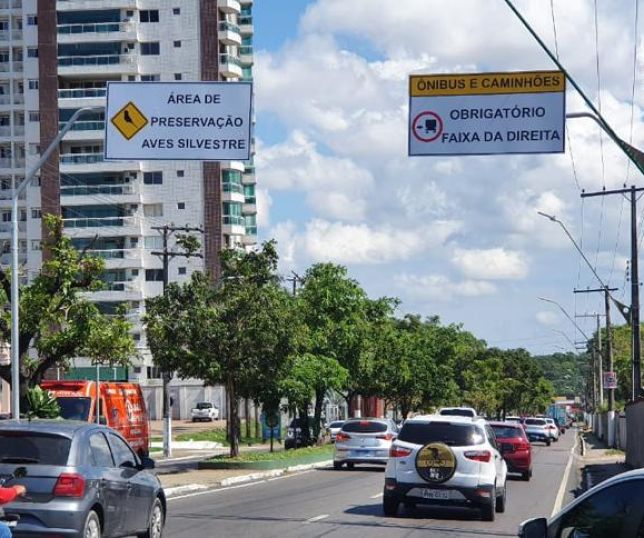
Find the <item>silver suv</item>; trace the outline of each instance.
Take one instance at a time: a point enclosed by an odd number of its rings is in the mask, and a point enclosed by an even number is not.
[[[480,509],[485,520],[491,521],[495,520],[495,512],[504,512],[506,504],[506,486],[507,466],[501,455],[494,433],[485,420],[467,417],[430,415],[417,417],[407,420],[390,450],[390,458],[386,468],[383,501],[383,509],[386,516],[396,516],[401,502],[411,509],[418,504],[449,505],[458,505]]]
[[[339,470],[345,463],[348,468],[353,468],[355,463],[374,464],[383,465],[387,463],[392,442],[398,436],[398,428],[393,420],[387,419],[361,418],[363,419],[351,419],[344,423],[341,429],[336,435],[335,441],[334,468]]]

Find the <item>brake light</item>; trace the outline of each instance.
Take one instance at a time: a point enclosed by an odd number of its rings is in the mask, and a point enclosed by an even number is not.
[[[348,440],[352,438],[347,434],[342,432],[338,432],[336,435],[336,442],[340,441],[340,442]]]
[[[515,444],[515,450],[529,450],[530,448],[530,444],[524,441],[522,441],[520,442]]]
[[[491,452],[486,450],[482,450],[478,451],[466,451],[464,454],[465,457],[471,460],[482,462],[489,462],[491,459]]]
[[[62,497],[74,497],[76,498],[83,497],[85,489],[85,480],[83,476],[75,473],[62,473],[58,479],[53,492],[55,496]]]
[[[394,435],[391,433],[386,433],[388,434],[381,435],[377,435],[376,437],[377,439],[381,439],[389,441],[393,439],[394,439]]]
[[[398,446],[392,445],[390,448],[389,453],[389,457],[394,458],[398,458],[410,456],[412,452],[412,450],[410,449]]]

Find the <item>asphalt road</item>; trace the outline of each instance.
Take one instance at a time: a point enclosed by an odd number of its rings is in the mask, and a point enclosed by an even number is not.
[[[515,479],[508,482],[507,512],[498,515],[495,522],[482,522],[476,510],[418,508],[412,512],[401,509],[397,518],[384,518],[381,508],[384,474],[381,468],[358,467],[352,471],[318,470],[257,483],[171,500],[165,534],[174,538],[193,538],[197,536],[225,536],[229,538],[290,537],[318,537],[322,536],[363,538],[367,533],[369,537],[416,537],[437,536],[455,538],[468,538],[482,536],[515,536],[519,522],[531,517],[551,515],[575,438],[575,432],[571,430],[548,448],[540,444],[533,445],[534,475],[530,483]]]

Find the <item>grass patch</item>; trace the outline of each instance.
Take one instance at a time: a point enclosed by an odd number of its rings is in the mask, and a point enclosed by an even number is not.
[[[215,428],[213,429],[180,434],[176,438],[177,441],[204,441],[220,443],[225,446],[230,446],[226,438],[226,428]],[[246,431],[244,423],[242,420],[240,445],[251,445],[262,444],[262,438],[257,436],[246,437],[245,435]],[[251,426],[251,435],[254,429]]]
[[[219,462],[250,462],[273,461],[283,461],[296,460],[312,456],[332,455],[334,450],[334,445],[329,444],[318,447],[308,447],[295,450],[282,451],[272,452],[249,452],[242,454],[235,458],[231,458],[225,455],[220,456],[216,456],[206,461]]]

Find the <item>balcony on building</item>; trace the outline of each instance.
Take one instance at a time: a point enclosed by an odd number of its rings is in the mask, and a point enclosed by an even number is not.
[[[15,106],[24,104],[24,94],[21,90],[22,84],[19,84],[18,81],[14,81],[14,87],[13,98],[12,100],[11,92],[10,81],[3,81],[0,85],[0,112],[5,111],[12,110]]]
[[[239,170],[227,169],[222,169],[222,200],[229,202],[233,202],[244,203],[244,189],[242,183],[242,174]]]
[[[58,12],[71,11],[95,10],[103,8],[106,4],[111,9],[137,9],[137,4],[136,0],[58,0],[56,4],[56,8]]]
[[[229,235],[243,235],[245,232],[245,219],[242,213],[242,202],[228,202],[224,201],[222,204],[223,209],[222,220],[222,233]]]
[[[64,140],[67,141],[75,140],[79,141],[86,140],[101,140],[104,138],[105,120],[105,111],[103,110],[85,112],[80,119],[76,120],[72,126],[70,131],[65,135]],[[77,110],[74,108],[59,108],[59,125],[61,130]]]
[[[121,81],[121,75],[113,75],[110,79],[98,78],[91,80],[63,79],[59,80],[58,99],[59,108],[76,108],[104,106],[106,97],[108,80]]]
[[[0,77],[4,78],[11,77],[22,78],[24,69],[22,48],[14,48],[10,62],[10,53],[8,48],[2,48],[0,45]]]
[[[218,38],[220,42],[226,45],[233,46],[240,46],[242,42],[242,39],[239,26],[227,20],[219,21],[218,30]]]
[[[217,0],[217,4],[218,10],[224,13],[229,14],[240,14],[241,10],[241,6],[239,0]]]
[[[224,53],[219,55],[219,71],[223,76],[228,77],[242,77],[242,65],[238,57],[230,53]]]
[[[68,43],[98,42],[111,41],[127,41],[136,40],[136,24],[132,21],[124,21],[120,9],[97,9],[84,11],[62,12],[57,13],[57,38],[59,44]]]
[[[67,235],[74,238],[85,237],[122,235],[126,236],[139,235],[139,219],[136,215],[136,210],[129,204],[99,204],[83,206],[62,206],[62,212],[63,224]]]
[[[123,53],[123,44],[119,41],[114,42],[94,42],[71,44],[58,44],[58,72],[60,76],[69,75],[100,76],[127,73],[135,73],[137,69],[136,53],[131,52]]]
[[[0,0],[0,12],[15,10],[22,10],[22,0]]]
[[[10,140],[16,137],[24,137],[25,132],[24,113],[14,114],[13,121],[13,125],[12,123],[11,112],[0,113],[0,141],[5,140]]]
[[[139,186],[137,180],[136,172],[95,172],[91,173],[63,174],[60,180],[60,195],[65,205],[89,205],[94,204],[101,200],[113,199],[115,203],[138,203]]]
[[[9,29],[7,25],[8,21],[0,21],[0,44],[7,44],[11,42],[15,44],[17,42],[22,41],[23,35],[22,29],[16,28]]]
[[[0,142],[0,173],[9,173],[13,170],[24,170],[25,164],[25,152],[24,145],[18,145],[14,144],[15,152],[12,154],[11,144],[8,142]]]
[[[242,6],[241,13],[238,19],[238,23],[240,30],[240,32],[244,35],[252,34],[254,30],[253,25],[253,18],[249,8]]]
[[[73,246],[79,250],[86,250],[87,255],[100,258],[105,262],[106,269],[137,268],[142,267],[141,251],[138,247],[138,242],[137,238],[130,238],[123,236],[104,236],[98,237],[95,236],[91,237],[77,237],[72,239]]]
[[[137,171],[140,165],[137,161],[105,161],[104,156],[103,141],[88,142],[76,141],[68,141],[65,139],[61,145],[59,160],[61,174],[91,173],[94,172],[120,172],[124,170],[132,170]]]
[[[246,217],[249,214],[256,214],[257,211],[256,206],[256,188],[255,184],[243,184],[244,203],[243,208],[243,212]]]
[[[253,57],[254,51],[252,43],[252,37],[244,37],[242,40],[242,45],[238,49],[239,57],[242,64],[249,66],[253,64]],[[251,75],[252,78],[252,72]]]

